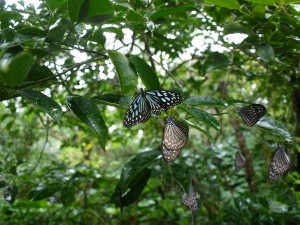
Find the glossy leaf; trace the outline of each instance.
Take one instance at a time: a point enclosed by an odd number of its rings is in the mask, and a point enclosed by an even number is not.
[[[253,3],[254,4],[268,5],[272,5],[279,2],[279,0],[246,0]]]
[[[6,83],[10,86],[15,86],[19,84],[26,79],[26,78],[31,67],[34,62],[34,58],[33,57],[30,53],[23,51],[16,55],[5,65],[1,64],[1,71],[0,75],[4,81]]]
[[[199,109],[189,108],[183,106],[179,106],[179,108],[183,110],[189,114],[195,119],[199,121],[201,121],[210,126],[216,129],[217,130],[221,129],[220,128],[219,122],[211,115],[205,111]]]
[[[201,128],[192,122],[188,120],[184,120],[189,126],[194,128],[206,135],[210,140],[214,141],[214,139],[211,135],[211,134]]]
[[[183,15],[185,16],[187,12],[189,12],[196,9],[197,8],[192,5],[188,5],[184,6],[185,5],[177,7],[171,8],[158,10],[152,14],[150,18],[153,20],[157,20],[157,19],[165,17],[167,18],[172,15],[176,17],[179,17]]]
[[[72,22],[78,22],[79,20],[80,10],[83,4],[84,0],[68,0],[68,2],[67,3],[69,16]]]
[[[52,196],[57,192],[61,190],[62,186],[62,184],[60,183],[51,183],[44,187],[38,187],[30,191],[28,195],[29,199],[33,200],[34,201],[38,201]]]
[[[113,16],[114,12],[113,7],[110,1],[108,0],[100,0],[102,1],[96,0],[84,0],[84,2],[81,7],[79,16],[80,20],[83,20],[91,22],[101,22]]]
[[[67,105],[80,120],[89,126],[90,129],[97,135],[102,148],[105,150],[105,147],[106,141],[108,137],[108,129],[103,118],[99,109],[96,104],[94,104],[91,100],[78,96],[69,96],[67,99]]]
[[[227,104],[223,101],[211,96],[192,96],[194,97],[190,97],[184,100],[182,104],[190,106],[214,106],[221,107],[226,105]]]
[[[143,82],[147,90],[149,90],[153,89],[158,90],[160,89],[160,84],[157,76],[153,69],[142,59],[140,57],[133,55],[131,55],[130,58],[132,63],[133,63],[136,70],[139,76]]]
[[[275,53],[273,48],[271,47],[273,46],[267,45],[263,45],[265,46],[261,46],[258,50],[257,53],[260,58],[264,61],[266,62],[270,62],[274,60],[275,58]]]
[[[47,114],[50,116],[57,122],[60,120],[62,114],[62,110],[59,104],[54,101],[53,99],[38,91],[32,90],[20,90],[18,91],[17,91],[21,96],[25,98],[29,101],[37,106]]]
[[[249,34],[251,30],[250,29],[249,27],[243,24],[239,23],[230,23],[224,27],[224,35],[233,34],[238,33]]]
[[[50,30],[47,35],[47,40],[49,41],[56,42],[60,42],[63,38],[66,31],[67,27],[66,25],[59,25],[57,26],[56,26],[51,29]]]
[[[230,9],[235,9],[239,10],[240,9],[240,5],[238,1],[236,0],[225,0],[227,1],[219,0],[206,0],[205,3],[207,4],[211,4]]]
[[[136,92],[135,91],[137,84],[137,76],[133,69],[132,68],[127,57],[121,53],[120,53],[116,51],[109,51],[109,56],[117,72],[118,77],[122,92],[122,94],[127,95],[132,95]]]
[[[292,137],[287,129],[282,126],[275,120],[272,117],[268,116],[264,116],[256,123],[256,127],[257,126],[268,132],[269,134],[277,136],[284,140],[288,142],[292,142]]]

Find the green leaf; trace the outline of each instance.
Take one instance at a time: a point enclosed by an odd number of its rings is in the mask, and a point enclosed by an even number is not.
[[[204,63],[202,68],[203,72],[203,74],[205,74],[214,70],[219,69],[226,66],[230,65],[230,62],[227,56],[221,53],[217,52],[212,52],[214,53],[209,54],[206,59]]]
[[[254,4],[267,5],[272,5],[276,3],[278,3],[281,1],[279,0],[245,0],[251,2]]]
[[[47,40],[53,42],[61,42],[61,40],[62,40],[67,29],[67,26],[65,25],[59,25],[57,26],[56,26],[50,29],[48,33],[47,34]]]
[[[92,97],[91,100],[101,103],[101,104],[110,105],[118,108],[127,109],[131,102],[132,102],[132,98],[126,96],[114,94],[104,94],[106,95],[96,96]]]
[[[102,1],[96,0],[85,0],[80,10],[80,15],[79,13],[80,19],[80,20],[84,20],[90,22],[96,22],[98,23],[103,21],[107,19],[112,17],[114,13],[114,10],[112,5],[110,1],[108,0],[100,0]]]
[[[185,122],[190,126],[198,130],[206,135],[210,140],[215,141],[213,137],[212,138],[211,134],[201,128],[193,123],[191,121],[187,120],[184,119]]]
[[[273,46],[267,45],[263,45],[265,46],[261,46],[257,51],[258,56],[264,61],[267,62],[273,61],[275,59],[275,55],[274,50],[272,47]]]
[[[33,57],[30,53],[23,51],[13,57],[8,63],[9,64],[1,64],[1,70],[0,77],[2,74],[2,78],[6,84],[7,83],[10,86],[15,86],[19,84],[24,80],[25,80],[31,67],[34,62],[34,58]]]
[[[217,120],[211,115],[205,111],[198,109],[188,108],[183,106],[179,106],[179,109],[181,109],[188,113],[189,114],[194,118],[197,120],[201,121],[214,128],[217,130],[221,129],[220,128],[220,126]]]
[[[287,129],[282,126],[275,120],[272,117],[268,116],[264,116],[256,123],[256,127],[257,126],[269,133],[269,134],[277,136],[288,142],[292,142],[292,137]]]
[[[120,185],[117,186],[111,198],[115,205],[121,207],[127,206],[135,202],[138,198],[142,192],[148,181],[151,175],[151,170],[147,168],[145,168],[139,172],[130,182],[128,185],[127,190],[129,190],[124,193],[120,188]]]
[[[97,105],[88,99],[78,96],[69,96],[67,99],[67,105],[80,120],[89,126],[90,129],[97,135],[102,148],[105,150],[105,147],[106,141],[108,137],[108,129]]]
[[[236,0],[225,0],[227,1],[221,0],[206,0],[205,3],[205,4],[209,4],[209,5],[211,4],[226,8],[232,9],[236,9],[238,10],[240,9],[240,5],[238,1]]]
[[[219,107],[226,106],[226,103],[223,101],[214,97],[210,96],[196,96],[188,98],[182,102],[182,104],[192,106],[214,106]]]
[[[114,66],[117,72],[118,78],[120,83],[122,94],[126,95],[130,95],[135,93],[135,91],[137,84],[137,76],[133,69],[131,68],[130,63],[127,57],[121,53],[120,53],[116,51],[108,51],[109,55]]]
[[[61,201],[64,206],[65,207],[69,206],[75,199],[76,191],[74,187],[70,186],[66,186],[64,187],[63,187],[61,191],[61,195],[60,199]]]
[[[187,166],[174,163],[173,163],[171,164],[170,165],[171,172],[173,179],[177,182],[173,183],[179,188],[179,190],[186,192],[187,194],[191,183],[192,174],[191,171]]]
[[[142,59],[140,57],[133,55],[131,55],[130,58],[132,63],[133,63],[138,74],[145,86],[147,90],[156,89],[160,90],[160,84],[157,76],[153,69]]]
[[[18,93],[29,101],[37,106],[47,114],[50,116],[57,122],[60,120],[62,114],[62,110],[59,104],[57,103],[51,98],[38,91],[32,90],[18,90],[17,93]]]
[[[106,38],[103,33],[103,30],[101,29],[97,29],[93,34],[91,38],[90,39],[91,41],[95,41],[97,43],[101,44],[103,48],[105,46]]]
[[[128,187],[128,186],[135,177],[138,176],[141,171],[148,167],[154,162],[156,161],[158,156],[160,155],[160,151],[154,150],[150,151],[143,152],[137,155],[126,164],[122,170],[120,182],[120,187],[122,191],[126,191]]]
[[[243,24],[239,23],[230,23],[224,27],[224,32],[223,30],[224,35],[239,33],[249,34],[251,30],[249,27]]]
[[[57,192],[61,190],[62,186],[62,184],[57,182],[53,183],[51,183],[45,187],[38,187],[30,191],[28,195],[30,199],[34,201],[38,201],[52,196]]]
[[[28,39],[28,37],[24,35],[20,34],[19,34],[14,30],[10,28],[5,28],[7,29],[2,30],[0,34],[0,49],[5,49],[16,46],[20,45],[21,42]]]
[[[47,5],[48,5],[49,8],[53,11],[61,6],[65,0],[45,0]]]
[[[67,4],[69,16],[72,22],[78,22],[79,20],[80,10],[83,4],[84,0],[68,0]]]

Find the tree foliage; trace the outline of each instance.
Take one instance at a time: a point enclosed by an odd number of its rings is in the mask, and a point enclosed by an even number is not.
[[[299,196],[300,168],[299,142],[300,134],[300,22],[300,5],[298,0],[206,0],[202,1],[132,0],[41,0],[37,6],[21,2],[13,4],[2,0],[0,6],[0,97],[1,101],[0,190],[4,200],[0,202],[0,224],[187,224],[192,221],[197,224],[297,224],[300,220]],[[141,88],[170,90],[178,93],[185,99],[181,104],[130,128],[123,127],[123,118],[128,107]],[[166,163],[161,156],[161,143],[164,119],[169,114],[184,121],[190,127],[189,142],[174,162]],[[273,182],[267,182],[270,161],[278,143],[290,148],[292,168],[287,175]],[[267,114],[253,127],[247,127],[238,116],[236,109],[253,103],[262,104],[267,108]],[[199,208],[191,214],[181,201],[181,196],[189,191],[192,186],[196,194]],[[238,148],[246,159],[245,168],[238,172],[234,171],[234,158]]]

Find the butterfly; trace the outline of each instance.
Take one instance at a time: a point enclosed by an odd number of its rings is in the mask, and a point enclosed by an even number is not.
[[[162,155],[165,160],[165,161],[169,162],[173,160],[178,156],[181,151],[182,147],[183,149],[187,143],[189,134],[189,129],[187,125],[177,120],[171,116],[170,116],[166,118],[165,119],[165,125],[162,140]]]
[[[189,194],[185,193],[182,196],[182,200],[183,204],[189,208],[190,210],[194,211],[198,209],[198,205],[196,197],[196,195],[192,186],[190,186],[189,189]]]
[[[289,151],[285,146],[281,145],[278,144],[278,146],[276,150],[273,154],[269,168],[269,177],[268,175],[269,181],[273,181],[277,179],[285,174],[290,170],[291,166],[291,162],[289,154]]]
[[[266,109],[263,105],[257,104],[251,104],[253,105],[246,106],[241,108],[237,110],[238,114],[243,120],[246,125],[250,127],[255,125],[265,114],[266,113]]]
[[[237,150],[235,157],[235,168],[236,172],[240,171],[240,169],[244,167],[246,162],[246,159],[245,158],[239,150]]]
[[[145,91],[141,88],[141,92],[133,101],[130,105],[126,113],[122,124],[126,127],[130,127],[139,123],[146,122],[150,117],[152,112],[159,116],[161,111],[165,111],[177,105],[182,101],[182,97],[178,94],[174,92],[162,90],[151,90]]]

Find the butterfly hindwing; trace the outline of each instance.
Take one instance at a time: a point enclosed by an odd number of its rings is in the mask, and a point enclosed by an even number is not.
[[[270,181],[273,181],[284,175],[290,170],[291,166],[291,162],[289,154],[289,150],[284,146],[280,145],[278,145],[278,147],[274,153],[273,154],[269,168],[269,175],[268,177]]]
[[[266,112],[266,108],[262,105],[258,104],[251,104],[253,105],[246,106],[239,109],[237,111],[239,115],[243,120],[247,126],[253,126],[264,116]]]
[[[172,151],[182,149],[187,143],[188,139],[188,135],[189,129],[187,125],[181,122],[180,122],[171,116],[165,119],[166,123],[163,134],[163,141],[166,148]]]
[[[165,143],[162,143],[162,155],[165,161],[168,162],[175,160],[180,153],[181,151],[181,149],[177,150],[172,150],[172,151],[166,148],[167,147],[163,144]]]
[[[198,204],[197,200],[196,195],[192,186],[190,186],[189,189],[189,194],[185,193],[183,193],[182,198],[182,200],[183,204],[191,210],[194,211],[198,209]]]
[[[141,123],[146,121],[150,118],[151,114],[151,111],[146,101],[146,100],[142,94],[140,94],[135,98],[129,107],[126,113],[123,121],[123,125],[126,127],[130,127],[136,124]]]

